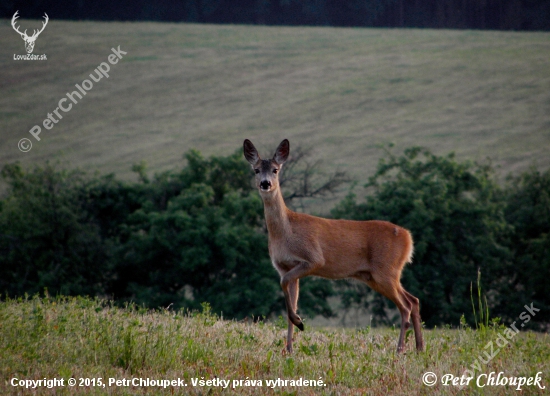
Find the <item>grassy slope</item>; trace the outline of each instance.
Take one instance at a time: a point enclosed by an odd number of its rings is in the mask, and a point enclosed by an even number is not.
[[[35,54],[47,53],[48,61],[13,61],[13,54],[24,53],[23,42],[6,20],[0,21],[0,98],[1,164],[17,160],[29,164],[58,159],[71,165],[129,176],[131,165],[145,159],[152,170],[172,168],[181,160],[182,153],[192,147],[209,154],[230,154],[248,137],[270,152],[283,137],[290,137],[292,145],[316,146],[329,167],[341,167],[362,181],[371,174],[380,155],[379,144],[395,142],[399,150],[412,145],[428,146],[440,155],[454,150],[460,157],[481,160],[489,156],[507,172],[521,170],[536,162],[542,169],[550,166],[550,33],[528,33],[463,31],[212,26],[185,24],[70,22],[52,20],[36,42]],[[128,53],[122,62],[111,67],[110,78],[101,80],[51,131],[44,130],[31,152],[23,154],[16,147],[20,138],[29,136],[28,130],[56,108],[59,100],[85,79],[118,45]],[[22,27],[31,29],[39,21],[21,20]]]
[[[223,393],[256,394],[326,394],[368,394],[372,395],[457,394],[458,388],[439,384],[430,389],[421,383],[422,374],[431,370],[439,376],[449,373],[459,376],[486,351],[485,347],[491,340],[497,351],[496,340],[503,329],[493,329],[483,332],[466,329],[453,330],[447,329],[425,330],[426,352],[414,353],[412,335],[408,343],[409,349],[404,356],[396,356],[394,351],[398,334],[398,329],[326,330],[309,328],[296,335],[296,352],[291,356],[281,355],[285,330],[277,324],[263,323],[241,323],[221,320],[206,312],[188,315],[169,311],[149,312],[132,309],[119,309],[98,300],[78,299],[34,299],[0,303],[0,394],[20,394],[22,389],[9,386],[12,378],[26,379],[65,378],[65,385],[68,378],[118,378],[184,379],[188,387],[165,389],[138,387],[38,388],[36,394],[114,394],[118,395],[165,394],[222,394],[220,388],[192,387],[191,378],[240,380],[251,379],[263,381],[262,387],[240,387]],[[543,385],[550,386],[550,345],[547,334],[521,332],[490,362],[475,374],[503,371],[508,376],[533,376],[542,371]],[[328,386],[320,388],[266,387],[267,379],[300,379],[322,379]],[[515,391],[505,387],[477,388],[473,383],[460,394],[508,394]],[[527,394],[543,394],[540,389],[525,386]]]

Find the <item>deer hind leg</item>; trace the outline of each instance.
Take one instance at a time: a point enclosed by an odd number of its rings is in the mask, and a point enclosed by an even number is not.
[[[401,315],[401,328],[398,341],[397,352],[400,353],[404,351],[404,343],[406,331],[410,326],[410,321],[411,313],[413,309],[413,305],[406,296],[399,280],[399,276],[374,276],[369,272],[361,272],[353,277],[364,282],[370,287],[395,303]]]
[[[412,306],[411,316],[413,324],[415,336],[416,347],[418,351],[422,351],[424,348],[424,343],[422,334],[421,329],[421,321],[419,307],[420,309],[419,299],[414,296],[404,289],[402,289],[403,294],[411,304]]]

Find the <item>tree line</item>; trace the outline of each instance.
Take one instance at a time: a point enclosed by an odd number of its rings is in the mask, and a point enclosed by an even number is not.
[[[436,28],[512,30],[548,30],[550,26],[550,0],[344,0],[168,0],[153,2],[142,0],[112,2],[104,0],[70,2],[66,1],[38,0],[25,1],[15,0],[0,5],[0,11],[3,18],[10,18],[17,9],[24,17],[40,18],[45,11],[52,19],[94,20],[191,22],[196,23],[328,26]]]
[[[151,308],[164,307],[197,309],[207,301],[215,312],[227,318],[260,318],[276,316],[282,312],[284,305],[278,277],[270,262],[261,200],[252,183],[252,173],[240,150],[231,155],[205,158],[196,150],[185,153],[185,165],[180,169],[149,175],[144,163],[133,165],[137,181],[121,181],[113,174],[91,175],[77,169],[66,169],[49,163],[27,169],[16,163],[5,165],[0,173],[8,188],[0,201],[0,291],[2,298],[42,293],[46,288],[50,294],[102,296],[122,303],[129,301]],[[550,300],[545,282],[550,276],[550,171],[542,172],[533,168],[500,184],[491,165],[457,161],[453,155],[438,156],[423,148],[410,148],[397,156],[388,148],[375,173],[367,181],[351,183],[347,196],[332,207],[331,216],[336,218],[389,220],[410,229],[416,243],[413,262],[405,268],[402,281],[405,287],[421,300],[421,316],[428,326],[444,324],[458,325],[462,314],[473,325],[472,298],[478,294],[477,275],[481,271],[481,284],[491,315],[512,321],[530,304],[540,310],[529,324],[540,329],[550,323]],[[342,309],[361,308],[373,314],[373,323],[394,323],[391,302],[355,282],[333,282],[314,278],[302,280],[299,311],[308,315],[335,315],[327,298],[338,295]],[[318,174],[308,161],[308,151],[295,150],[296,155],[283,169],[282,186],[290,206],[299,207],[305,198],[317,198],[349,183],[349,179],[341,172]]]

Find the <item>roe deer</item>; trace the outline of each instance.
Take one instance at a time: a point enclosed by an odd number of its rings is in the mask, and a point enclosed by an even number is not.
[[[395,303],[401,314],[401,328],[397,348],[398,353],[403,352],[405,333],[410,325],[409,321],[412,316],[417,350],[422,350],[424,345],[422,334],[418,299],[405,290],[400,283],[401,273],[405,263],[412,261],[413,243],[411,235],[406,229],[385,221],[359,221],[326,219],[291,211],[285,205],[279,185],[278,177],[283,165],[289,156],[289,142],[286,138],[279,145],[272,159],[263,160],[250,140],[246,139],[243,145],[245,157],[252,167],[256,175],[255,181],[263,202],[268,235],[269,254],[273,265],[280,275],[288,316],[288,328],[286,346],[286,352],[292,353],[293,324],[304,331],[303,322],[296,312],[299,290],[299,279],[311,275],[331,279],[353,278],[363,282]]]

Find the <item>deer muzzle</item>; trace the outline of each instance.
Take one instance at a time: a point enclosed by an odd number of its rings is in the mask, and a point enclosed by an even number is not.
[[[269,191],[271,189],[272,183],[268,180],[262,180],[260,183],[260,189],[263,191]]]

